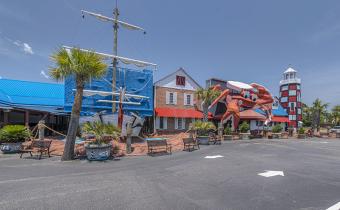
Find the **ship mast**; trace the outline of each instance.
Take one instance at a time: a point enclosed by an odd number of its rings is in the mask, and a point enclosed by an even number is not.
[[[118,7],[117,0],[116,1],[115,7],[113,11],[113,16],[112,18],[99,14],[91,12],[85,10],[81,10],[83,14],[83,18],[85,14],[96,17],[98,19],[105,22],[112,22],[113,24],[113,46],[112,67],[113,65],[112,72],[112,92],[116,91],[117,87],[116,86],[116,82],[117,78],[116,77],[117,73],[118,59],[117,60],[118,52],[118,32],[119,26],[123,26],[125,28],[132,30],[140,30],[145,32],[146,31],[142,28],[125,22],[119,20],[119,11]],[[112,111],[114,114],[117,110],[116,107],[116,103],[112,103]],[[115,97],[116,96],[112,95],[112,101],[115,101]]]
[[[113,51],[113,55],[117,56],[118,54],[118,22],[119,12],[117,2],[117,0],[116,1],[116,6],[113,12],[114,20],[115,20],[114,23],[113,27],[114,31],[113,35],[114,35]],[[112,61],[113,66],[112,73],[112,91],[115,91],[116,89],[116,80],[117,66],[118,62],[116,58],[113,58],[113,63]],[[114,103],[112,103],[112,113],[115,113],[116,111],[116,104]],[[116,100],[115,99],[114,94],[112,97],[112,101]]]

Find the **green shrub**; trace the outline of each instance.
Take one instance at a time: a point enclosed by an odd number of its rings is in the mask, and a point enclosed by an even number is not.
[[[21,125],[7,125],[0,130],[0,142],[3,143],[12,143],[23,142],[31,136],[30,132],[25,126]]]
[[[96,122],[87,122],[83,124],[81,129],[83,134],[92,134],[96,136],[96,141],[92,143],[99,144],[105,143],[103,137],[106,136],[112,136],[110,137],[115,138],[119,137],[121,130],[114,125],[109,123],[103,123],[99,121],[94,121]]]
[[[232,130],[228,125],[224,130],[224,134],[227,135],[231,135],[232,134]]]
[[[215,131],[216,129],[215,125],[211,122],[195,121],[193,124],[193,129],[197,130],[198,137],[199,136],[208,136],[209,132],[213,130]]]
[[[276,124],[278,125],[273,126],[272,131],[274,133],[278,133],[282,132],[283,128],[280,124]]]
[[[301,127],[298,131],[298,134],[305,134],[305,128]]]
[[[241,133],[247,133],[250,129],[250,128],[249,124],[245,121],[240,125],[239,124],[239,129]]]

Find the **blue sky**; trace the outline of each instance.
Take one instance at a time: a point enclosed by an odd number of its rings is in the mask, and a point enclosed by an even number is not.
[[[119,55],[153,62],[159,65],[154,79],[158,79],[182,67],[203,86],[207,78],[212,77],[264,84],[274,95],[278,94],[279,82],[283,72],[290,64],[298,71],[302,81],[303,101],[309,104],[317,97],[332,105],[340,103],[340,2],[336,0],[321,1],[299,0],[274,1],[270,0],[216,0],[210,1],[174,0],[170,1],[148,0],[119,0],[119,4],[122,20],[144,27],[147,31],[146,35],[133,31],[119,30]],[[82,19],[80,9],[90,10],[111,16],[114,5],[114,0],[58,0],[38,0],[32,1],[12,0],[0,2],[0,76],[4,78],[51,82],[46,76],[50,62],[49,55],[62,44],[73,45],[108,53],[112,53],[112,29],[110,25],[89,17]]]

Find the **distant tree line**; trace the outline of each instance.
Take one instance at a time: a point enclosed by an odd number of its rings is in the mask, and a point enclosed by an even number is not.
[[[305,105],[307,104],[302,104],[302,121],[304,126],[309,127],[318,131],[319,131],[321,126],[325,125],[330,126],[340,125],[340,105],[337,105],[333,107],[333,108],[329,110],[329,104],[327,103],[322,102],[321,100],[317,98],[312,104],[311,106]]]

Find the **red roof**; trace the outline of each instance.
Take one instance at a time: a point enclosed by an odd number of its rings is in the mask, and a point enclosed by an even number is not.
[[[168,117],[185,118],[203,118],[203,116],[202,112],[192,109],[185,109],[167,108],[155,108],[155,110],[156,116],[163,117]]]
[[[273,122],[289,122],[289,121],[288,117],[278,116],[273,116],[272,119]]]
[[[240,112],[240,118],[243,119],[252,120],[256,120],[265,121],[266,119],[267,118],[263,115],[251,109],[250,109]]]

